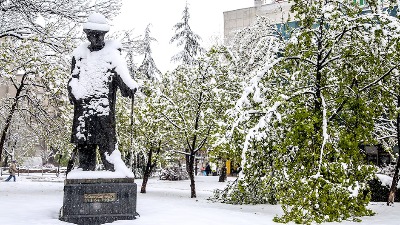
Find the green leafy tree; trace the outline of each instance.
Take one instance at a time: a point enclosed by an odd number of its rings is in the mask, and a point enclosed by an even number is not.
[[[191,181],[191,197],[195,199],[196,193],[194,175],[194,167],[195,157],[200,151],[205,152],[212,146],[212,136],[216,128],[218,121],[218,117],[223,111],[223,107],[219,107],[220,103],[219,91],[223,86],[226,81],[227,73],[218,66],[218,60],[219,54],[212,49],[204,58],[198,60],[198,64],[192,65],[182,65],[170,73],[165,74],[159,96],[161,114],[165,119],[171,128],[170,134],[171,145],[172,150],[185,156],[187,172]]]
[[[263,71],[255,74],[246,87],[233,112],[237,124],[246,123],[252,126],[247,132],[242,153],[242,162],[243,172],[236,187],[237,196],[227,194],[225,199],[238,203],[261,203],[276,200],[282,204],[284,215],[274,220],[285,223],[290,221],[309,224],[313,222],[339,221],[374,214],[366,207],[369,201],[367,181],[374,177],[374,167],[366,164],[359,144],[373,144],[377,142],[373,134],[375,119],[383,114],[385,102],[393,102],[393,97],[385,91],[385,86],[398,67],[398,56],[394,57],[397,41],[395,29],[398,23],[397,19],[389,16],[377,6],[376,13],[361,14],[361,10],[357,5],[336,1],[310,1],[295,0],[292,7],[297,23],[296,28],[285,31],[289,36],[282,51],[271,46],[270,56]],[[249,191],[257,191],[256,195]]]
[[[259,101],[262,88],[257,86],[265,71],[265,65],[269,65],[278,59],[278,53],[282,47],[282,38],[279,34],[275,25],[270,24],[267,18],[263,17],[259,17],[255,24],[240,31],[235,35],[227,49],[228,56],[224,58],[228,61],[227,68],[230,79],[224,86],[221,92],[225,94],[225,109],[228,109],[226,115],[219,128],[221,133],[216,136],[218,138],[217,147],[212,153],[223,154],[228,158],[235,160],[241,164],[242,171],[238,180],[223,191],[217,191],[214,197],[224,202],[236,204],[251,204],[271,202],[275,203],[277,198],[268,195],[274,191],[265,191],[274,187],[270,162],[273,158],[271,153],[261,144],[250,153],[243,154],[243,150],[246,140],[246,136],[250,131],[258,122],[257,118],[262,115],[266,115],[264,111],[256,110],[253,107],[267,108],[267,106],[259,103],[249,106],[243,106],[252,100],[247,99],[250,91],[257,89],[258,94],[254,94],[253,99]],[[258,178],[268,176],[261,179]]]
[[[160,112],[159,105],[160,107],[159,96],[159,89],[160,83],[156,80],[145,80],[143,84],[143,92],[139,99],[137,106],[135,109],[135,133],[136,151],[141,153],[144,160],[142,167],[143,179],[140,193],[146,193],[147,183],[156,166],[160,164],[163,156],[167,149],[169,149],[170,125],[166,123],[165,119]]]
[[[39,144],[39,138],[47,136],[49,138],[61,133],[58,129],[63,128],[63,122],[57,119],[57,113],[54,107],[63,102],[62,97],[62,93],[57,91],[59,87],[51,88],[54,84],[52,80],[56,77],[55,72],[59,70],[59,66],[53,63],[53,57],[43,57],[41,49],[42,47],[39,43],[31,42],[25,40],[17,41],[9,39],[5,39],[2,44],[5,53],[1,72],[3,84],[15,90],[14,96],[6,96],[4,120],[2,120],[2,129],[0,143],[2,150],[7,142],[7,137],[10,137],[10,130],[15,132],[25,130],[24,134],[27,138],[21,138],[20,141],[32,142],[29,148],[31,153],[36,146],[33,143]],[[18,121],[18,123],[12,124]]]

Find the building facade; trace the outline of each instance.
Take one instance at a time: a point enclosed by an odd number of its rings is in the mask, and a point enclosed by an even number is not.
[[[288,19],[291,4],[285,0],[254,0],[254,6],[252,7],[240,9],[229,11],[223,12],[224,20],[224,37],[227,41],[234,35],[235,31],[240,30],[253,24],[256,20],[258,16],[265,16],[270,19],[271,23],[282,23]]]
[[[268,18],[272,24],[281,24],[286,23],[290,15],[291,20],[294,16],[290,14],[290,8],[292,4],[287,1],[289,0],[254,0],[254,6],[246,8],[223,12],[224,20],[224,36],[225,40],[229,40],[233,36],[235,32],[251,25],[255,22],[258,16],[264,16]],[[367,7],[365,0],[353,0],[354,4],[357,4],[362,7]],[[382,1],[383,6],[386,1]]]

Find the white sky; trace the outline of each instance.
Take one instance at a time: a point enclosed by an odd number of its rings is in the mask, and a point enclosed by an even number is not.
[[[183,9],[184,10],[186,0],[122,0],[123,4],[121,14],[111,22],[113,26],[110,31],[116,31],[122,29],[134,29],[134,35],[143,35],[146,27],[150,22],[152,25],[150,29],[152,35],[157,41],[152,43],[153,57],[157,66],[163,73],[174,68],[170,61],[171,57],[181,50],[176,47],[176,43],[168,44],[174,33],[173,27],[176,23],[181,22]],[[191,17],[189,21],[192,30],[202,38],[202,45],[206,48],[215,42],[215,37],[219,37],[222,41],[224,24],[223,19],[223,12],[243,8],[254,6],[254,0],[187,0],[189,7],[189,12]],[[137,59],[135,64],[140,64],[141,60]]]

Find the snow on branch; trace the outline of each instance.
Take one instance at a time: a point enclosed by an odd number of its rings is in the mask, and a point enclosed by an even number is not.
[[[161,112],[162,116],[173,126],[176,128],[181,130],[183,128],[179,126],[166,115],[165,113]]]
[[[257,124],[252,128],[251,128],[246,136],[242,153],[242,168],[244,168],[246,159],[246,153],[248,149],[250,141],[255,138],[257,139],[261,139],[266,137],[266,133],[264,132],[259,133],[260,129],[261,130],[269,131],[269,124],[271,121],[274,115],[279,122],[281,120],[281,116],[279,112],[277,111],[278,107],[283,103],[279,101],[278,101],[274,103],[274,105],[267,110],[266,114],[259,119]]]
[[[293,56],[291,57],[287,57],[284,59],[289,60],[298,60],[306,62],[313,65],[314,66],[318,65],[317,64],[317,63],[310,60],[306,58],[296,57],[297,56]]]
[[[236,103],[235,108],[238,109],[242,108],[244,104],[249,102],[249,101],[247,97],[252,93],[254,93],[253,99],[255,102],[259,102],[263,101],[260,98],[260,89],[258,86],[261,80],[267,72],[269,70],[274,66],[279,63],[282,59],[283,58],[278,58],[273,61],[265,66],[262,70],[257,72],[255,76],[250,80],[250,86],[246,87],[243,92],[241,97]]]
[[[173,105],[176,110],[175,110],[184,123],[185,124],[187,124],[185,118],[181,113],[178,106],[175,103],[172,99],[160,92],[160,96],[163,98],[164,98]],[[175,127],[180,128],[178,129],[182,129],[180,127],[176,125]],[[165,117],[169,120],[167,121],[173,122],[167,118],[169,117]],[[172,123],[173,125],[175,124],[173,123]],[[165,114],[164,116],[166,116]]]
[[[191,153],[182,151],[172,150],[171,151],[173,152],[182,154],[187,156],[191,156]]]
[[[323,111],[323,124],[322,128],[323,134],[323,142],[321,147],[319,164],[318,165],[318,173],[310,177],[315,179],[321,176],[320,172],[321,170],[322,161],[323,157],[324,148],[329,138],[329,136],[327,132],[328,124],[327,126],[326,104],[325,100],[322,94],[321,95],[321,99]]]
[[[388,76],[396,69],[400,66],[400,63],[399,63],[395,65],[391,68],[385,73],[380,77],[374,81],[360,89],[360,92],[362,92],[377,84],[381,81],[386,77]]]

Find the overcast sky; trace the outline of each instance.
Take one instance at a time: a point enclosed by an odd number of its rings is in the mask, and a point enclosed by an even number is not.
[[[168,44],[174,33],[173,26],[177,23],[181,21],[186,0],[122,0],[123,4],[121,14],[112,21],[112,31],[123,29],[134,29],[134,35],[143,35],[147,24],[151,23],[151,32],[153,37],[158,41],[152,43],[153,57],[159,69],[163,72],[174,69],[170,62],[171,57],[179,51],[176,47],[176,43]],[[254,0],[187,0],[189,7],[190,19],[189,24],[194,32],[201,36],[203,46],[207,47],[211,45],[216,36],[222,41],[223,33],[223,12],[243,8],[254,6]],[[137,64],[142,63],[138,59]]]

